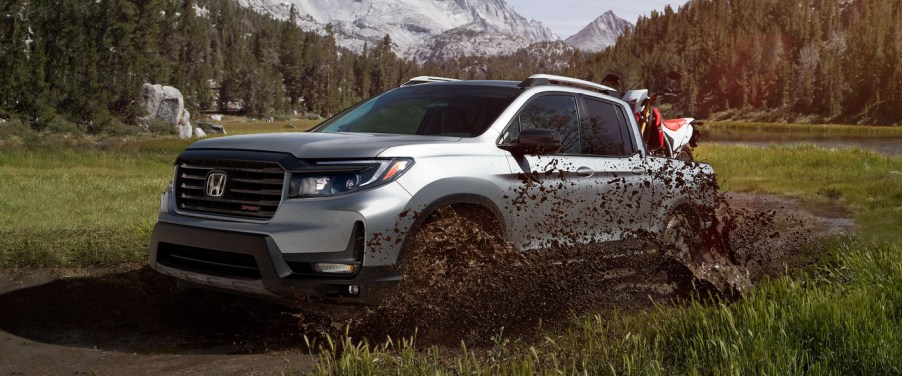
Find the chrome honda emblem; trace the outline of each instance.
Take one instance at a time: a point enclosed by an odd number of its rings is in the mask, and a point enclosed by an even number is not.
[[[226,184],[227,176],[224,172],[212,172],[206,177],[205,192],[206,196],[215,198],[219,198],[223,196],[225,192],[225,188]]]

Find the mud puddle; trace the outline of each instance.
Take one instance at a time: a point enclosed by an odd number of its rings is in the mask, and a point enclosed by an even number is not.
[[[189,374],[213,371],[218,374],[242,374],[288,372],[310,368],[314,360],[299,348],[303,341],[297,328],[296,312],[286,307],[257,300],[209,291],[177,289],[173,281],[147,268],[142,268],[96,275],[61,276],[59,271],[0,271],[0,373],[5,374],[144,374],[148,373]]]
[[[497,240],[470,223],[453,219],[438,223],[438,235],[421,240],[420,247],[439,253],[442,257],[426,257],[407,263],[417,270],[430,273],[412,273],[400,291],[379,308],[345,310],[340,321],[337,314],[312,308],[298,309],[254,299],[202,290],[177,290],[173,281],[146,268],[69,277],[46,271],[0,272],[0,373],[47,374],[97,372],[101,374],[198,373],[242,374],[308,371],[316,361],[305,344],[304,335],[314,340],[348,331],[354,338],[367,338],[374,341],[416,334],[418,345],[439,345],[457,349],[462,339],[475,346],[490,345],[491,337],[502,332],[505,337],[528,338],[539,328],[557,325],[576,315],[612,308],[623,310],[647,309],[654,302],[677,301],[687,293],[692,274],[648,242],[631,242],[615,245],[591,245],[525,253]],[[818,257],[817,240],[824,235],[854,232],[854,224],[840,208],[808,208],[794,200],[758,194],[727,194],[719,214],[728,225],[719,230],[729,232],[729,254],[744,266],[752,283],[811,263]]]

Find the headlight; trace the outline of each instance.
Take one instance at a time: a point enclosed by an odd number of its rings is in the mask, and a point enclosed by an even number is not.
[[[289,187],[288,198],[324,197],[350,193],[379,186],[397,179],[413,165],[414,161],[408,158],[387,159],[356,161],[336,161],[318,162],[310,169],[318,172],[299,172],[292,175]]]

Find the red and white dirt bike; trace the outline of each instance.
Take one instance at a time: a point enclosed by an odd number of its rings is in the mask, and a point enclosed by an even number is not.
[[[690,117],[684,118],[664,119],[655,104],[660,98],[667,96],[675,96],[677,92],[670,90],[650,94],[648,89],[623,90],[621,78],[615,74],[608,74],[603,81],[613,83],[619,86],[623,100],[631,105],[647,147],[650,153],[685,160],[693,160],[692,149],[697,146],[697,141],[700,135],[694,125],[702,125]],[[682,75],[676,71],[671,71],[667,77],[673,80],[679,80]]]

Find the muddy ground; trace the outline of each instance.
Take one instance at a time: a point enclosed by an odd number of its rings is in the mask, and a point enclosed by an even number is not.
[[[444,339],[453,347],[462,339],[475,342],[498,327],[490,322],[501,323],[507,336],[528,336],[537,321],[553,322],[570,314],[614,307],[632,309],[648,307],[651,300],[672,301],[680,292],[667,271],[640,271],[613,264],[604,271],[593,266],[571,267],[562,283],[549,285],[532,281],[506,281],[520,287],[516,293],[499,293],[496,288],[482,288],[482,283],[464,283],[468,296],[479,294],[478,302],[504,298],[505,302],[488,307],[467,305],[475,299],[455,300],[455,296],[441,296],[431,301],[453,302],[454,307],[431,304],[429,298],[398,302],[416,310],[399,313],[394,310],[369,311],[348,321],[332,322],[319,312],[287,307],[254,299],[202,290],[178,290],[172,281],[140,265],[116,270],[0,270],[0,375],[122,374],[261,374],[308,372],[317,360],[306,347],[304,337],[316,338],[324,333],[337,333],[347,323],[357,336],[367,336],[377,340],[414,324],[428,328],[419,334],[422,344],[441,344]],[[726,197],[735,215],[743,218],[744,225],[755,230],[736,231],[735,238],[749,238],[739,241],[734,252],[745,261],[753,282],[806,265],[817,259],[817,247],[810,246],[811,241],[826,234],[853,233],[855,223],[839,207],[809,206],[778,196],[732,193]],[[554,294],[570,294],[553,299],[535,299],[535,289]],[[485,311],[471,323],[463,317],[477,307]],[[421,321],[430,309],[437,319]],[[534,278],[555,277],[550,271]],[[463,323],[462,327],[448,326],[450,322]],[[592,283],[586,283],[587,273],[591,273]]]

